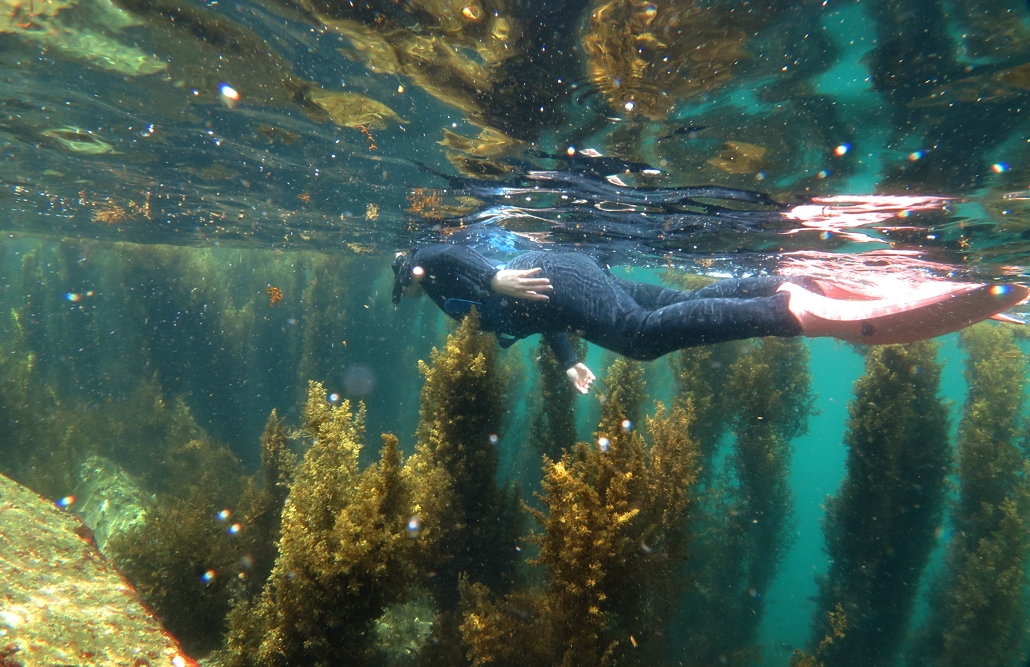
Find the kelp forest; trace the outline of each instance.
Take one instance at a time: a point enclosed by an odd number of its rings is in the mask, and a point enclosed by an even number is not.
[[[834,344],[817,348],[802,339],[763,339],[687,349],[652,363],[631,362],[576,342],[600,378],[592,396],[574,393],[548,347],[532,338],[504,351],[479,328],[475,311],[459,324],[445,321],[430,304],[390,304],[390,268],[378,255],[40,241],[27,237],[6,241],[0,261],[0,471],[85,520],[97,541],[188,654],[209,664],[235,667],[336,666],[594,667],[601,665],[791,665],[797,667],[1007,667],[1025,664],[1029,647],[1027,565],[1030,558],[1030,434],[1026,422],[1027,363],[1023,328],[994,323],[976,325],[948,341],[860,349]],[[820,536],[797,531],[795,443],[804,437],[840,451],[844,465],[823,505]],[[805,539],[819,541],[824,558],[802,584],[816,592],[804,610],[807,639],[777,646],[762,628],[771,616],[800,613],[783,607],[774,591],[791,551]],[[812,426],[823,410],[812,377],[846,355],[861,359],[840,438],[823,438]],[[963,380],[961,403],[953,405],[941,391],[948,364]],[[636,268],[635,278],[683,285],[682,277]]]

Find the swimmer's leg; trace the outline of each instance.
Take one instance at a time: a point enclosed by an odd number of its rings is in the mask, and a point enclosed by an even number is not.
[[[784,281],[781,277],[769,276],[735,279],[725,279],[717,281],[697,290],[689,291],[681,291],[654,284],[631,281],[611,276],[610,279],[635,300],[643,308],[653,310],[665,307],[679,302],[710,298],[744,298],[767,297],[775,294]]]
[[[801,323],[788,307],[789,299],[784,292],[774,292],[771,296],[748,298],[706,298],[685,300],[653,311],[639,311],[619,323],[617,339],[620,344],[607,347],[637,359],[653,359],[678,349],[763,336],[798,336],[804,333]]]

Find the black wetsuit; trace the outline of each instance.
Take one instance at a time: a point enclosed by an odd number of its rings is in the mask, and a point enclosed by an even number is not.
[[[611,275],[587,255],[561,252],[529,252],[515,257],[502,268],[468,247],[456,245],[432,245],[416,249],[412,264],[421,266],[426,273],[420,283],[426,294],[449,315],[459,319],[474,306],[481,312],[481,328],[495,332],[503,347],[532,334],[543,334],[565,369],[579,362],[566,335],[572,332],[595,344],[634,359],[650,360],[682,348],[761,336],[801,336],[801,326],[788,309],[788,293],[775,291],[784,281],[775,277],[722,280],[692,292],[682,292],[651,284],[628,281]],[[542,269],[535,277],[548,277],[552,286],[548,301],[517,299],[490,291],[490,282],[499,269]]]

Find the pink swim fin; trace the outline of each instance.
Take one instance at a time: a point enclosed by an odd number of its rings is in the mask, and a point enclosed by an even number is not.
[[[1021,285],[954,284],[942,288],[934,284],[901,299],[857,300],[834,299],[812,293],[796,285],[786,283],[778,289],[790,293],[789,309],[800,321],[805,335],[810,337],[829,336],[857,344],[886,344],[910,342],[940,336],[992,317],[1025,300],[1030,294],[1030,289]]]

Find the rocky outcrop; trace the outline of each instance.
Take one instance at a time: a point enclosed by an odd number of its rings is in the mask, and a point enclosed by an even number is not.
[[[183,653],[176,640],[167,633],[151,612],[141,603],[131,585],[98,550],[91,530],[75,515],[61,510],[31,491],[0,474],[0,664],[4,667],[32,667],[48,665],[82,665],[140,667],[189,667],[197,663]]]

